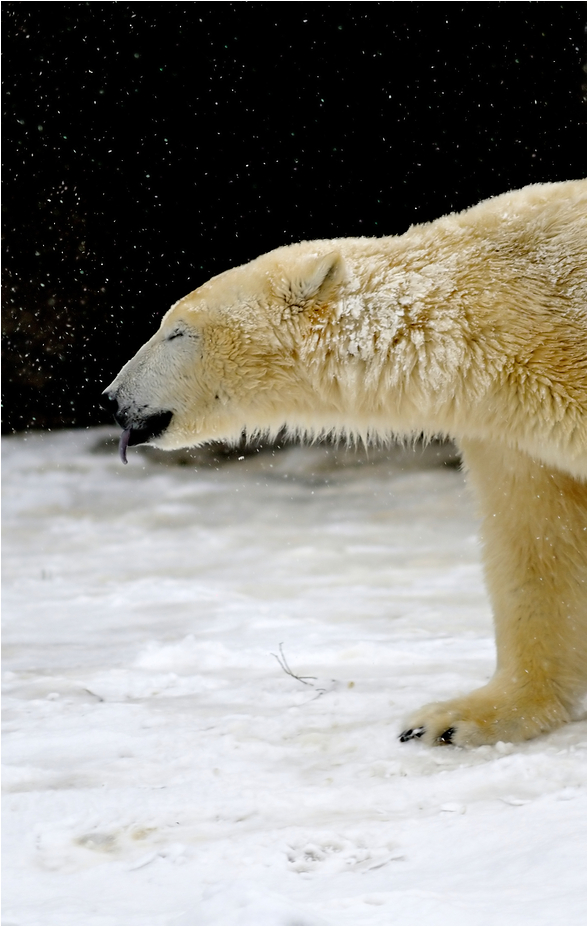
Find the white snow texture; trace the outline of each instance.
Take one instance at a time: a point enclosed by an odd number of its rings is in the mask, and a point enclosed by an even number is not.
[[[575,723],[529,743],[464,750],[397,741],[405,715],[426,701],[448,698],[488,681],[494,662],[491,617],[483,586],[473,508],[458,469],[440,466],[436,450],[344,451],[320,446],[263,453],[215,466],[171,466],[134,448],[124,469],[113,448],[99,454],[109,429],[18,436],[4,440],[4,916],[3,925],[511,925],[580,925],[585,923],[585,723]],[[296,679],[279,666],[280,648]]]

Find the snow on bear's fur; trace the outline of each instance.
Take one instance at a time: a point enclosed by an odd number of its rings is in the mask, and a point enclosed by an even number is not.
[[[465,696],[424,706],[409,718],[402,738],[466,745],[525,740],[575,718],[585,681],[585,521],[586,481],[585,298],[586,184],[579,181],[530,186],[409,230],[403,236],[305,242],[281,248],[213,278],[174,305],[164,317],[159,330],[126,365],[102,396],[123,429],[120,448],[124,459],[127,445],[146,443],[168,449],[262,433],[276,434],[282,427],[299,436],[326,434],[367,440],[442,434],[456,439],[481,512],[485,570],[496,626],[497,670],[488,684]]]

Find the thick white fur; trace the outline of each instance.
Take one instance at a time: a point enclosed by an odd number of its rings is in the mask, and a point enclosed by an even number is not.
[[[107,393],[117,400],[125,426],[139,428],[145,417],[165,409],[174,413],[168,429],[152,443],[167,449],[286,428],[297,435],[331,434],[366,440],[447,434],[458,442],[481,510],[486,576],[494,610],[498,657],[496,673],[488,685],[468,695],[419,709],[407,725],[430,743],[480,744],[527,739],[572,719],[585,684],[585,525],[586,467],[585,305],[586,183],[576,182],[528,186],[394,237],[306,242],[278,249],[212,279],[171,307],[158,332],[121,371]]]

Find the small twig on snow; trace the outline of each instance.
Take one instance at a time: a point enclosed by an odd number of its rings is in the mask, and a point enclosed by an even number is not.
[[[288,663],[283,650],[283,643],[279,643],[279,655],[272,653],[282,669],[285,673],[303,684],[311,687],[317,689],[319,695],[327,691],[325,688],[317,688],[311,680],[315,680],[318,678],[314,676],[300,676],[293,672]]]

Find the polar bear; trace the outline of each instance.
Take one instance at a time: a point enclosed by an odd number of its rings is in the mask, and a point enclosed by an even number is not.
[[[526,740],[576,718],[585,683],[585,528],[586,472],[585,307],[586,183],[576,181],[531,186],[484,201],[468,210],[413,227],[399,237],[320,240],[282,247],[211,279],[170,308],[156,333],[133,357],[104,392],[102,402],[123,430],[120,448],[125,463],[127,446],[145,443],[168,449],[286,429],[297,435],[334,435],[369,441],[398,436],[451,436],[458,444],[481,513],[485,573],[496,625],[497,669],[489,683],[465,696],[423,706],[408,719],[401,739],[468,746]]]

